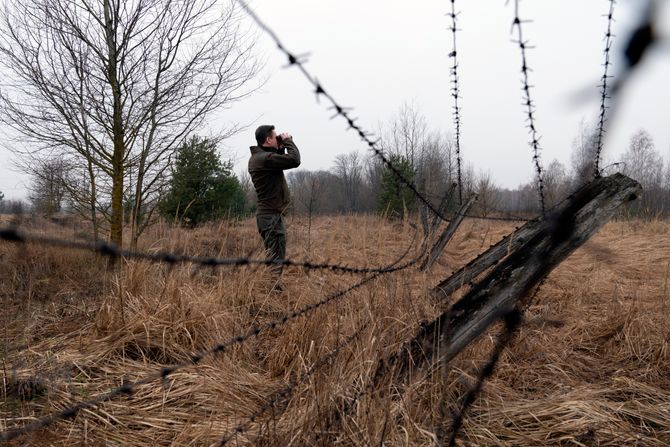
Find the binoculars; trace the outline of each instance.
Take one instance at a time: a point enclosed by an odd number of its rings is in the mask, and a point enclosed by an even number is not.
[[[278,146],[281,146],[283,142],[283,137],[282,139],[281,135],[277,134],[276,136],[276,140],[278,144]],[[288,135],[288,138],[291,138],[291,135]]]

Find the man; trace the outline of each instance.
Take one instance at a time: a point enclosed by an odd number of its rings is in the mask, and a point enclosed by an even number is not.
[[[283,171],[287,169],[297,168],[300,164],[300,154],[290,135],[286,133],[277,136],[274,125],[262,125],[257,128],[255,134],[257,145],[250,148],[251,156],[249,160],[248,169],[257,194],[257,207],[256,218],[258,230],[263,240],[264,246],[271,260],[285,259],[286,253],[286,234],[283,215],[289,204],[290,198],[288,187]],[[274,270],[278,277],[281,273],[281,266]],[[281,285],[277,284],[276,288],[281,290]]]

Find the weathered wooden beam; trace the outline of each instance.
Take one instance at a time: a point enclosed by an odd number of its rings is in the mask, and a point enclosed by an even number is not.
[[[456,215],[449,223],[448,225],[436,242],[432,248],[429,255],[425,260],[420,267],[422,271],[428,270],[440,256],[447,244],[453,236],[463,220],[470,207],[477,197],[473,195],[466,203],[461,206]]]
[[[512,253],[494,268],[462,298],[437,318],[421,328],[418,334],[396,353],[379,363],[375,377],[381,377],[383,372],[392,369],[395,380],[405,380],[409,375],[409,371],[435,359],[438,345],[440,361],[449,361],[474,340],[502,315],[510,311],[534,286],[588,239],[612,217],[619,206],[638,197],[642,190],[639,183],[621,174],[616,174],[609,177],[597,179],[568,199],[554,213],[538,223],[539,227]]]
[[[445,215],[448,207],[457,185],[457,183],[451,183],[448,187],[442,199],[438,208],[439,215],[435,214],[431,223],[429,235],[434,235],[439,227],[443,220],[439,217]]]
[[[538,218],[527,222],[522,226],[493,245],[487,250],[479,255],[457,271],[439,283],[431,289],[430,294],[436,299],[445,300],[449,298],[452,293],[469,283],[487,269],[496,264],[503,258],[521,246],[525,242],[536,235],[542,229],[542,220]]]

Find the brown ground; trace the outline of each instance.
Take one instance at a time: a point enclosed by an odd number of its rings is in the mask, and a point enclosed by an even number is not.
[[[214,445],[265,403],[269,395],[294,381],[366,321],[371,325],[329,363],[297,385],[289,398],[284,397],[231,440],[230,445],[435,445],[441,431],[449,427],[448,416],[487,357],[497,333],[495,329],[451,363],[449,370],[415,370],[408,386],[389,386],[367,394],[339,423],[328,423],[328,415],[370,378],[378,359],[391,353],[415,333],[420,322],[437,316],[441,307],[425,295],[428,288],[510,231],[513,225],[466,220],[432,274],[420,274],[413,268],[376,280],[319,309],[194,366],[140,388],[132,397],[121,397],[18,440],[10,445]],[[186,360],[188,353],[205,348],[302,307],[359,280],[361,276],[289,269],[284,274],[285,293],[269,293],[270,275],[266,268],[213,269],[185,266],[173,268],[136,261],[124,262],[122,275],[105,274],[105,260],[85,252],[35,246],[14,246],[0,241],[0,297],[2,304],[3,399],[0,403],[0,430],[20,425],[143,376],[163,365]],[[458,441],[462,445],[670,445],[670,284],[670,222],[612,222],[552,273],[528,312],[522,329],[468,415]],[[308,235],[306,219],[289,221],[289,253],[292,258],[371,266],[392,263],[413,241],[414,230],[408,224],[390,224],[372,216],[317,218]],[[222,224],[191,230],[156,226],[142,240],[142,249],[222,257],[259,256],[259,241],[252,219],[235,225]],[[72,239],[80,236],[81,230],[41,226],[25,229]]]

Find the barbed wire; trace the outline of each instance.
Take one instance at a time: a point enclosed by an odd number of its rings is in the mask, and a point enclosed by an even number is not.
[[[409,188],[413,195],[427,207],[431,212],[445,220],[447,220],[417,189],[413,182],[405,177],[402,173],[384,154],[383,150],[378,147],[378,141],[371,138],[373,134],[364,130],[361,126],[356,123],[358,119],[351,116],[352,108],[340,105],[325,89],[318,79],[311,75],[305,67],[306,55],[297,55],[289,51],[282,43],[275,32],[264,22],[260,18],[248,5],[244,0],[237,0],[241,7],[249,16],[275,43],[279,51],[285,54],[288,60],[288,66],[296,66],[299,70],[314,88],[313,93],[317,96],[317,103],[321,97],[325,98],[331,105],[331,109],[336,113],[330,118],[332,119],[338,116],[342,117],[348,124],[347,130],[352,130],[357,133],[360,138],[393,173],[405,186]]]
[[[448,56],[453,59],[453,65],[450,67],[451,81],[452,86],[451,91],[451,95],[454,100],[453,110],[455,131],[455,146],[457,158],[457,174],[459,194],[459,204],[463,204],[462,191],[461,164],[461,152],[460,147],[461,125],[459,100],[460,94],[458,73],[457,44],[457,40],[456,36],[457,28],[457,15],[455,9],[455,0],[451,0],[451,12],[447,14],[452,20],[451,26],[452,36],[452,50]]]
[[[503,351],[512,340],[516,331],[522,323],[522,312],[515,308],[504,314],[501,318],[504,323],[504,330],[499,336],[489,358],[480,371],[474,385],[465,394],[458,412],[453,416],[450,431],[450,436],[448,444],[450,447],[454,446],[458,434],[468,409],[474,402],[483,387],[484,382],[492,375]]]
[[[512,232],[501,237],[501,239],[496,243],[490,245],[489,248],[483,251],[478,254],[464,265],[449,275],[442,283],[461,277],[459,281],[470,286],[473,285],[472,281],[474,277],[468,278],[465,274],[471,267],[478,263],[489,254],[489,250],[495,246],[499,246],[504,243],[509,244],[517,231],[524,227],[515,227]],[[546,211],[550,214],[556,210],[570,199],[590,185],[593,180],[590,180],[581,185],[574,191],[564,197]],[[543,216],[535,216],[537,217],[525,221],[525,225],[529,225],[537,222],[544,218]],[[497,265],[502,259],[497,259],[488,266]]]
[[[535,107],[530,94],[531,85],[530,87],[528,73],[530,69],[528,65],[526,54],[526,49],[531,48],[523,37],[522,28],[521,24],[529,21],[522,21],[519,16],[519,0],[515,0],[514,5],[514,12],[515,16],[513,22],[512,27],[517,29],[517,40],[515,41],[518,45],[521,53],[522,65],[521,69],[522,73],[522,90],[524,93],[524,100],[522,104],[526,108],[527,124],[531,138],[530,144],[533,150],[533,162],[536,170],[542,214],[545,215],[545,205],[544,188],[540,158],[540,139],[534,117]]]
[[[513,222],[526,222],[533,219],[524,218],[516,216],[508,216],[510,217],[502,216],[493,216],[475,215],[465,214],[464,217],[473,219],[482,220],[496,221]]]
[[[285,387],[271,394],[259,408],[255,411],[243,422],[239,424],[229,433],[224,436],[219,443],[219,446],[224,446],[235,436],[248,430],[249,425],[255,422],[263,414],[269,409],[273,407],[282,399],[287,399],[292,396],[296,388],[320,369],[331,362],[339,353],[343,349],[362,334],[363,331],[370,325],[369,321],[365,323],[351,335],[339,343],[335,348],[315,362],[311,367],[298,378],[292,381]]]
[[[416,264],[425,253],[419,253],[416,258],[402,264],[398,264],[411,251],[412,243],[398,261],[384,267],[374,268],[362,268],[343,265],[302,261],[241,258],[228,259],[196,257],[170,253],[153,253],[125,250],[108,243],[88,243],[41,236],[23,234],[15,228],[1,228],[0,240],[20,244],[35,243],[43,245],[92,251],[98,254],[114,258],[125,257],[172,265],[190,263],[208,267],[256,265],[279,265],[301,267],[307,270],[326,269],[341,273],[365,273],[371,275],[348,287],[333,293],[316,302],[265,324],[251,326],[239,335],[190,356],[187,361],[161,368],[134,382],[126,383],[95,398],[80,402],[61,411],[44,417],[24,426],[0,433],[0,441],[7,441],[45,427],[57,421],[75,417],[81,410],[93,407],[119,396],[130,396],[139,387],[160,379],[164,381],[175,372],[199,363],[209,356],[225,352],[268,330],[282,327],[288,323],[334,301],[384,275],[406,269]],[[304,67],[304,56],[297,56],[285,49],[273,31],[258,18],[243,0],[238,0],[242,7],[258,25],[274,40],[278,47],[288,58],[290,66],[296,66],[314,87],[316,96],[327,98],[336,114],[332,117],[341,116],[368,146],[435,216],[448,221],[386,157],[370,134],[363,130],[350,115],[350,109],[340,106]],[[480,371],[475,384],[465,395],[459,413],[453,416],[449,446],[453,445],[468,408],[472,405],[488,377],[492,375],[503,351],[513,338],[522,321],[522,312],[516,308],[503,315],[504,327],[488,360]],[[368,327],[366,323],[316,362],[296,380],[269,396],[259,408],[220,441],[223,446],[236,434],[242,433],[266,411],[274,406],[282,399],[290,397],[300,384],[333,359]],[[518,42],[522,56],[523,89],[534,162],[537,173],[542,216],[546,214],[539,141],[534,115],[535,108],[531,99],[526,56],[527,43],[523,39],[518,9],[518,0],[515,0],[515,16],[513,25],[518,31]],[[454,113],[458,167],[459,199],[462,203],[460,152],[460,124],[459,87],[457,74],[455,1],[451,0],[451,8],[453,42],[452,90],[455,102]],[[605,55],[606,59],[602,86],[600,132],[604,126],[607,94],[607,70],[609,65],[610,29],[614,0],[610,0],[610,8]],[[350,408],[375,384],[373,379],[344,408]],[[464,216],[477,219],[519,221],[523,219],[490,216]],[[601,147],[600,140],[596,159],[596,178],[600,174],[598,168]],[[463,268],[478,260],[480,254]]]
[[[388,270],[383,272],[377,272],[344,289],[329,295],[320,301],[307,305],[280,318],[261,325],[255,325],[248,328],[244,333],[232,337],[225,341],[190,356],[189,360],[162,368],[134,382],[129,382],[95,398],[80,402],[59,412],[48,415],[22,427],[13,429],[0,433],[0,441],[8,441],[45,427],[57,421],[75,417],[81,410],[94,407],[102,403],[123,395],[131,395],[139,387],[160,379],[164,381],[172,374],[185,368],[199,364],[204,359],[209,356],[226,352],[233,346],[241,344],[252,338],[257,336],[266,331],[279,328],[296,319],[341,298],[375,279],[392,271]],[[423,253],[413,259],[397,266],[397,261],[391,264],[393,271],[400,271],[417,264]],[[405,253],[400,259],[405,258]]]
[[[469,214],[464,215],[464,217],[469,218],[485,220],[502,221],[519,222],[523,222],[531,220],[532,218],[523,217],[516,215],[512,214],[508,211],[502,210],[488,206],[489,211],[500,214],[507,214],[503,216],[473,215]],[[437,200],[440,196],[433,194],[427,193],[426,196]],[[445,221],[450,223],[450,219]],[[441,198],[444,199],[444,196]],[[442,207],[442,204],[439,206]]]
[[[596,150],[594,166],[594,177],[598,179],[601,175],[599,167],[601,154],[603,149],[603,142],[605,130],[606,114],[608,108],[606,102],[610,98],[607,80],[613,76],[608,75],[608,69],[611,64],[610,59],[610,52],[612,44],[612,39],[613,35],[611,29],[613,21],[613,16],[615,0],[608,0],[610,4],[607,16],[607,27],[605,35],[604,62],[603,64],[604,68],[602,78],[602,82],[599,86],[601,90],[601,97],[597,136]]]
[[[65,239],[27,234],[14,227],[0,228],[0,239],[8,242],[21,244],[34,243],[45,246],[88,251],[111,258],[139,259],[157,263],[164,263],[170,265],[184,264],[189,263],[205,267],[237,267],[255,265],[296,267],[308,270],[329,270],[339,273],[364,274],[373,273],[389,273],[395,271],[395,267],[357,267],[338,264],[303,261],[296,261],[289,259],[257,259],[245,257],[237,258],[223,258],[191,256],[168,252],[162,252],[154,253],[121,249],[112,243],[101,241],[96,243],[77,241]]]

